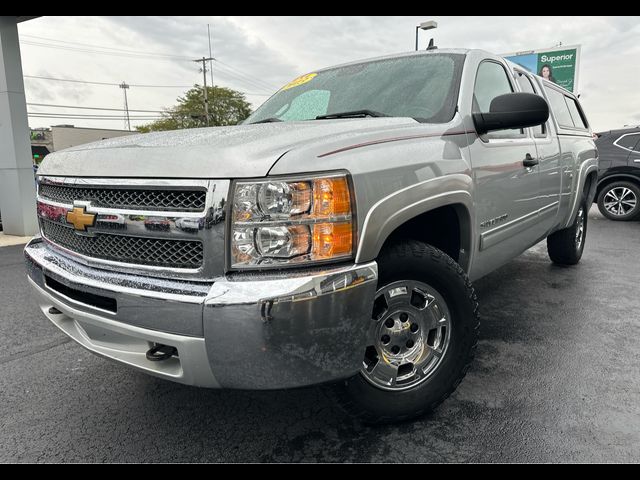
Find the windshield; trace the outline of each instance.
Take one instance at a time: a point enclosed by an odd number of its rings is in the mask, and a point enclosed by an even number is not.
[[[442,123],[451,120],[456,108],[459,79],[464,59],[463,54],[438,54],[434,53],[384,59],[324,70],[299,77],[282,88],[242,123],[311,120],[321,116],[352,112],[367,111],[373,113],[360,116],[373,116],[412,117],[421,122]]]

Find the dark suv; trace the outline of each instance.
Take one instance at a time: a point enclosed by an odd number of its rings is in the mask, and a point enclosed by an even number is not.
[[[630,220],[638,216],[640,212],[640,127],[635,127],[598,133],[596,143],[599,154],[599,166],[598,183],[596,199],[599,209],[604,216],[613,220]]]

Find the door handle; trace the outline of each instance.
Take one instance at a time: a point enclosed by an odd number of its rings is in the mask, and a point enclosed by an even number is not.
[[[537,158],[533,158],[529,153],[527,153],[525,158],[523,161],[523,166],[529,168],[539,164],[539,160]]]

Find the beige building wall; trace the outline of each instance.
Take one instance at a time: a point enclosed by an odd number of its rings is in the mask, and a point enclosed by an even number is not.
[[[124,130],[98,129],[88,128],[81,128],[58,126],[51,126],[54,152],[60,150],[74,146],[88,143],[104,139],[133,134],[138,133]]]

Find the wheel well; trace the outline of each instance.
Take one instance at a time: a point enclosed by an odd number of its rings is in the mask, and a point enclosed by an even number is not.
[[[597,199],[601,192],[604,188],[612,183],[622,181],[627,181],[636,185],[640,188],[640,182],[638,179],[631,176],[612,176],[607,178],[597,185],[596,193],[593,201],[597,203]]]
[[[461,205],[455,204],[437,208],[421,214],[409,220],[394,230],[388,237],[383,245],[382,250],[390,244],[400,240],[411,239],[426,243],[444,252],[466,269],[468,261],[468,253],[470,249],[470,218],[465,207]]]

